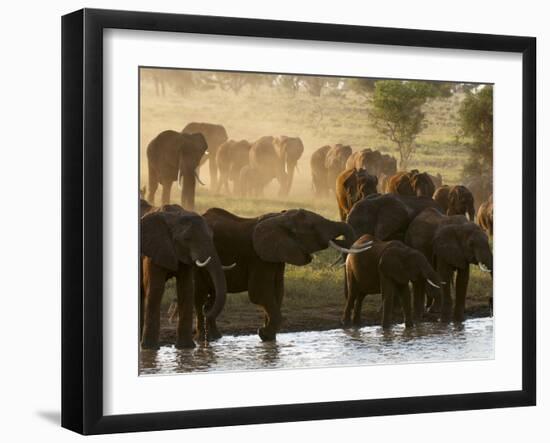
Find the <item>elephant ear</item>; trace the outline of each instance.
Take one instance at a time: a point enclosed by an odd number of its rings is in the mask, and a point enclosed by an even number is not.
[[[433,254],[444,261],[453,266],[459,268],[464,268],[468,264],[464,253],[462,244],[457,229],[460,229],[458,225],[448,225],[440,228],[434,237],[433,242]]]
[[[290,210],[274,215],[271,214],[260,219],[253,232],[253,245],[254,249],[260,258],[266,262],[279,263],[288,263],[299,266],[305,265],[311,262],[311,256],[302,251],[293,231],[294,219],[300,217],[299,210]]]
[[[403,253],[402,248],[394,246],[395,247],[390,246],[384,250],[380,258],[378,268],[383,275],[400,284],[407,284],[409,280],[409,272],[404,266],[402,254]]]
[[[406,229],[408,223],[409,217],[407,210],[399,201],[392,201],[391,204],[384,204],[378,211],[374,235],[378,240],[387,240],[395,237],[397,233]]]
[[[157,211],[146,215],[141,218],[141,254],[151,258],[154,263],[164,268],[174,271],[178,270],[178,260],[175,249],[173,244],[172,235],[166,220],[167,214],[161,211]]]

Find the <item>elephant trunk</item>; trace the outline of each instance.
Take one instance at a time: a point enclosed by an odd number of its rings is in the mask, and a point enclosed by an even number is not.
[[[211,259],[204,267],[210,276],[214,289],[214,303],[205,313],[206,319],[215,319],[221,312],[225,304],[227,291],[225,275],[219,258],[214,252]]]
[[[445,283],[441,281],[439,274],[431,268],[426,259],[424,266],[423,264],[422,269],[422,274],[425,279],[427,284],[433,288],[437,289],[441,289],[441,285]]]
[[[475,211],[473,201],[469,206],[467,212],[469,220],[469,221],[474,222],[475,220]]]
[[[490,272],[492,278],[493,266],[493,257],[491,252],[488,247],[480,247],[475,249],[474,253],[477,264],[483,272]]]
[[[183,183],[184,171],[185,163],[184,158],[183,151],[181,151],[180,154],[178,161],[178,165],[177,184],[179,189],[182,190],[183,188]]]
[[[286,194],[288,194],[292,186],[295,170],[297,167],[297,161],[287,161],[287,173],[285,190]]]
[[[350,224],[343,222],[336,222],[335,228],[332,233],[335,234],[329,239],[334,241],[335,238],[339,236],[343,236],[343,240],[334,242],[340,246],[348,249],[352,247],[357,238],[357,237],[353,228]]]

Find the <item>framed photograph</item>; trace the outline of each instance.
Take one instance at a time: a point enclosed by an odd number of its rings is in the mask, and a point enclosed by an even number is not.
[[[83,434],[93,434],[523,406],[536,404],[536,289],[535,38],[217,17],[83,9],[62,17],[62,282],[62,426]]]

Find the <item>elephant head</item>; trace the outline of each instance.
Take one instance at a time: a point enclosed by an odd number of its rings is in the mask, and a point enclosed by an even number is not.
[[[181,181],[184,180],[185,176],[189,174],[197,177],[196,171],[205,155],[208,159],[208,153],[207,151],[208,147],[205,137],[200,133],[195,133],[193,134],[181,134],[181,140],[178,161],[178,182],[181,186]]]
[[[169,271],[176,272],[181,264],[203,268],[207,270],[213,283],[216,295],[215,302],[206,314],[207,318],[214,318],[222,311],[226,297],[226,283],[223,268],[213,243],[212,232],[202,217],[195,213],[183,210],[179,205],[165,205],[160,209],[147,214],[141,218],[141,254],[147,256],[157,265]]]
[[[488,238],[481,228],[474,223],[466,221],[465,217],[459,216],[463,221],[462,223],[448,224],[441,226],[436,233],[433,240],[433,253],[439,258],[455,268],[462,269],[466,268],[470,264],[477,264],[483,272],[492,272],[493,268],[493,256],[489,244]]]
[[[402,245],[397,246],[391,246],[385,249],[381,256],[379,263],[379,271],[383,273],[392,280],[400,284],[407,284],[409,281],[414,282],[421,280],[425,280],[427,291],[432,295],[439,295],[441,291],[441,284],[440,277],[430,264],[423,254],[415,249]]]
[[[474,198],[471,192],[465,186],[459,185],[458,186],[454,186],[449,190],[448,197],[448,202],[447,215],[452,215],[467,214],[470,221],[474,221],[475,214],[474,203]]]
[[[428,197],[432,197],[435,191],[435,186],[433,182],[428,173],[424,172],[423,173],[415,172],[411,172],[410,179],[410,183],[413,191],[415,195],[419,197],[423,196]]]
[[[286,174],[286,183],[282,191],[282,195],[287,195],[292,185],[295,169],[297,169],[297,163],[304,151],[304,147],[302,141],[299,137],[293,137],[281,136],[276,138],[274,142],[280,158],[284,165]]]
[[[352,228],[347,223],[331,221],[313,212],[302,209],[293,209],[274,214],[268,214],[260,219],[253,233],[253,246],[260,258],[266,262],[287,263],[299,266],[309,264],[313,258],[311,254],[325,249],[330,245],[341,252],[352,253],[357,253],[370,248],[370,243],[349,249],[355,239],[355,234]],[[344,240],[337,240],[339,236],[343,236]]]

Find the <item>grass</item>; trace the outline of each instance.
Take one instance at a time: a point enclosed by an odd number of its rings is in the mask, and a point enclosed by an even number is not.
[[[322,145],[341,142],[350,144],[354,150],[370,147],[397,156],[396,148],[369,124],[368,105],[362,97],[349,92],[342,97],[331,95],[316,98],[301,92],[293,96],[264,88],[253,95],[246,89],[236,96],[230,91],[195,91],[182,96],[169,89],[165,97],[156,97],[152,83],[144,81],[141,88],[141,126],[140,141],[142,186],[147,184],[147,161],[144,155],[148,142],[160,132],[167,129],[181,130],[189,121],[204,121],[224,124],[231,139],[247,139],[252,141],[264,135],[297,135],[302,138],[305,148],[290,196],[283,200],[276,198],[278,186],[273,182],[266,190],[264,198],[244,199],[223,195],[215,195],[206,187],[197,187],[196,210],[199,214],[212,207],[221,207],[242,216],[252,216],[292,208],[304,208],[312,210],[330,219],[339,219],[335,198],[316,200],[312,197],[309,161],[312,152]],[[328,267],[337,256],[333,250],[317,253],[314,262],[304,267],[287,266],[285,276],[285,298],[283,304],[283,314],[286,320],[282,329],[288,331],[337,328],[344,305],[343,284],[343,270]],[[460,184],[461,171],[468,155],[464,140],[457,138],[458,131],[457,114],[462,96],[433,101],[425,106],[426,127],[417,139],[417,150],[409,166],[435,174],[440,173],[447,184]],[[263,316],[259,309],[250,303],[246,293],[228,295],[226,306],[217,322],[224,333],[253,333],[262,324]],[[467,305],[467,315],[473,316],[486,314],[488,301],[492,293],[492,283],[489,276],[472,267]],[[365,299],[364,316],[366,323],[379,323],[380,298],[375,296]],[[164,322],[163,334],[166,340],[173,341],[174,326]],[[166,306],[174,292],[174,282],[169,282],[164,300]],[[200,174],[203,181],[208,182],[208,168],[203,167]],[[178,203],[178,189],[173,185],[171,200]],[[160,198],[160,188],[157,192],[157,205]]]

